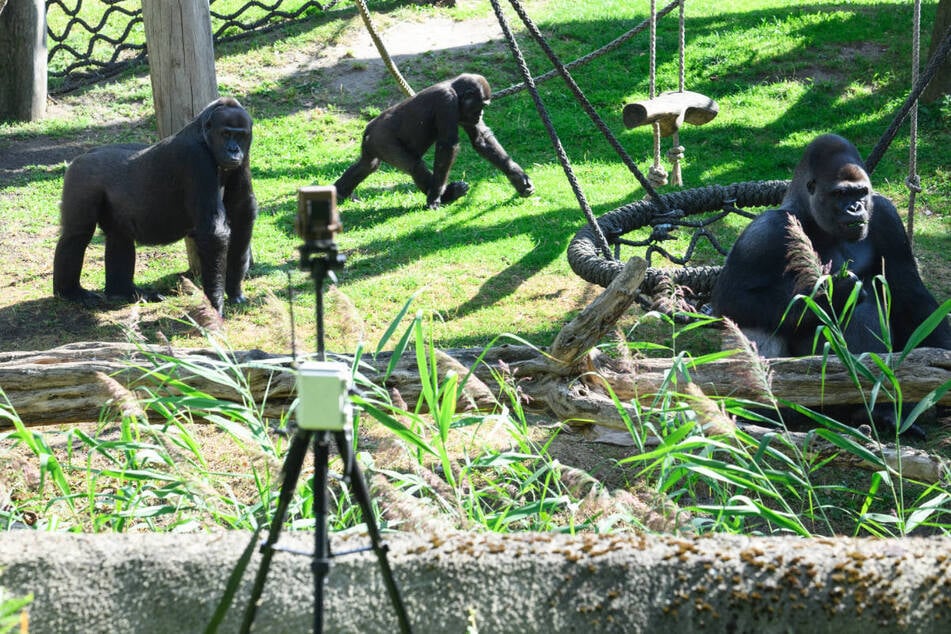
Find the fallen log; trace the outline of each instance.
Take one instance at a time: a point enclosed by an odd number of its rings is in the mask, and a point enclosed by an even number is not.
[[[213,350],[179,349],[112,342],[83,342],[44,351],[0,353],[0,386],[13,410],[26,425],[97,421],[103,408],[121,400],[116,383],[133,393],[147,386],[154,394],[177,394],[176,382],[182,382],[214,398],[241,402],[250,395],[268,416],[278,416],[289,409],[295,395],[295,379],[290,357],[251,351],[221,353]],[[588,354],[574,366],[560,362],[542,349],[521,345],[498,345],[486,351],[478,349],[450,349],[443,355],[457,362],[439,364],[460,374],[467,367],[483,385],[475,396],[463,389],[460,406],[486,408],[490,403],[483,386],[495,387],[500,374],[516,382],[530,409],[568,421],[589,422],[626,430],[626,424],[601,383],[607,383],[622,403],[636,400],[647,406],[688,379],[676,369],[685,367],[691,380],[710,397],[732,397],[770,405],[770,397],[750,376],[750,359],[738,356],[695,365],[688,359],[628,359],[622,367],[598,354]],[[845,366],[838,360],[808,357],[761,360],[771,378],[771,395],[778,399],[810,407],[863,403],[871,384],[857,388]],[[951,351],[925,348],[914,350],[893,370],[906,400],[917,401],[951,381]],[[363,375],[390,391],[397,390],[409,408],[415,408],[420,395],[419,374],[413,354],[401,359],[383,382],[390,359],[389,352],[361,359]],[[951,389],[936,399],[939,404],[951,405]],[[234,389],[235,382],[244,382],[245,394]],[[636,419],[636,408],[628,406],[627,414]],[[8,420],[0,420],[0,428],[11,426]]]

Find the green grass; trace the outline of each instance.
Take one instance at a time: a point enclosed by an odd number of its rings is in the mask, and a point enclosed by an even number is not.
[[[584,220],[528,95],[524,92],[494,101],[485,116],[499,139],[535,180],[537,195],[518,199],[505,179],[464,144],[453,174],[473,185],[466,199],[438,210],[428,210],[406,176],[384,166],[357,190],[361,200],[340,205],[345,231],[338,240],[349,260],[339,275],[339,290],[353,308],[341,313],[334,298],[329,310],[329,349],[352,350],[358,342],[350,326],[361,321],[365,339],[376,339],[402,300],[420,289],[422,305],[443,315],[434,335],[444,347],[482,345],[500,331],[513,331],[544,346],[567,317],[591,300],[585,285],[569,270],[564,249]],[[786,2],[765,1],[689,5],[687,13],[686,85],[718,100],[721,114],[710,124],[683,128],[685,187],[789,177],[804,145],[817,134],[834,131],[851,138],[863,153],[869,152],[910,88],[909,35],[911,8],[904,2],[790,6]],[[228,330],[235,340],[267,349],[286,348],[287,271],[292,271],[304,345],[312,346],[312,284],[297,268],[293,220],[298,186],[331,183],[356,156],[362,129],[368,118],[400,97],[389,78],[359,102],[334,89],[338,80],[325,69],[301,70],[296,53],[315,58],[326,43],[351,41],[363,28],[351,7],[342,7],[285,29],[219,47],[217,63],[221,93],[236,95],[255,117],[252,175],[261,210],[254,241],[255,266],[246,289],[252,304],[228,312]],[[72,308],[49,300],[49,255],[56,239],[56,207],[65,163],[28,166],[3,185],[9,263],[0,281],[17,289],[8,298],[34,319],[71,313]],[[155,140],[149,81],[143,68],[115,80],[60,97],[67,115],[30,124],[0,125],[0,149],[30,138],[49,137],[56,143],[93,144]],[[643,196],[643,191],[557,79],[542,85],[540,90],[585,193],[597,215]],[[948,109],[937,105],[922,112],[918,163],[925,190],[918,198],[917,242],[926,280],[939,298],[951,294],[951,280],[940,257],[946,233],[951,185],[944,153],[949,141]],[[647,96],[647,41],[645,32],[619,49],[574,72],[575,79],[644,172],[651,162],[652,142],[648,129],[625,130],[619,118],[623,104]],[[566,62],[606,43],[646,17],[646,4],[602,0],[583,4],[557,1],[529,3],[528,11]],[[505,47],[480,46],[473,51],[400,58],[401,69],[416,89],[464,70],[484,73],[497,90],[519,81],[518,73]],[[185,269],[181,246],[142,250],[136,279],[176,295],[178,273]],[[464,2],[455,10],[385,3],[375,16],[382,29],[436,14],[460,18],[492,18],[488,2]],[[901,133],[872,178],[877,188],[904,207],[908,136]],[[676,19],[667,18],[658,27],[658,90],[677,87]],[[195,343],[193,332],[173,329],[164,318],[182,309],[172,301],[169,310],[147,315],[146,334],[161,330],[175,343]],[[96,238],[88,254],[83,284],[102,288],[101,239]],[[520,43],[535,75],[551,69],[538,48],[523,35]],[[719,233],[728,245],[745,221],[723,222]],[[720,255],[702,247],[695,263],[719,263]],[[93,324],[105,330],[121,313]],[[925,3],[926,25],[935,3]],[[682,252],[685,239],[669,245]]]
[[[632,519],[577,512],[581,500],[565,481],[565,470],[532,432],[508,377],[499,377],[500,410],[489,417],[471,417],[450,406],[461,379],[435,380],[425,347],[484,346],[506,332],[542,346],[598,292],[573,275],[564,257],[567,244],[585,222],[530,100],[525,92],[493,102],[485,116],[498,138],[535,181],[537,195],[520,200],[503,177],[463,146],[453,174],[473,186],[465,200],[431,211],[406,176],[386,167],[366,181],[341,210],[345,231],[338,240],[348,260],[328,298],[328,349],[341,352],[363,351],[369,341],[396,348],[407,332],[405,351],[417,353],[431,415],[399,408],[385,391],[366,383],[362,404],[374,427],[395,438],[412,461],[398,469],[363,456],[367,468],[383,476],[396,492],[427,500],[458,525],[495,530],[618,530],[634,525]],[[682,129],[686,187],[789,177],[806,143],[820,133],[839,132],[868,154],[910,88],[910,2],[795,4],[775,0],[687,4],[687,87],[717,99],[721,114],[708,125]],[[163,423],[111,416],[94,432],[66,430],[65,446],[83,449],[64,456],[43,433],[19,425],[3,439],[39,458],[42,494],[0,512],[4,524],[38,513],[45,527],[84,530],[252,528],[274,508],[275,467],[285,452],[284,423],[259,420],[257,402],[221,403],[183,384],[175,397],[157,391],[145,403],[163,414]],[[293,221],[298,186],[331,183],[356,156],[367,120],[400,97],[388,78],[359,100],[337,90],[338,74],[304,65],[330,43],[349,43],[363,28],[349,5],[291,27],[219,47],[217,65],[221,93],[237,95],[256,120],[251,172],[261,210],[254,237],[255,266],[245,288],[250,304],[227,310],[222,337],[236,348],[289,349],[288,302],[294,302],[300,348],[314,348],[313,281],[298,270]],[[689,512],[693,529],[795,534],[948,532],[948,490],[904,480],[884,467],[874,474],[828,470],[822,460],[740,434],[730,439],[704,437],[697,402],[671,379],[671,389],[630,428],[634,440],[643,444],[649,431],[663,443],[618,468],[625,487],[647,487]],[[125,338],[131,326],[152,341],[163,335],[176,345],[207,345],[206,335],[179,319],[190,300],[177,283],[186,265],[182,246],[140,250],[137,280],[173,295],[165,304],[88,312],[51,298],[51,255],[57,236],[56,211],[65,162],[29,161],[0,181],[5,249],[0,254],[0,345],[5,349],[44,348],[71,340]],[[36,123],[0,125],[0,153],[33,144],[80,145],[156,140],[148,75],[143,68],[58,98],[50,118]],[[918,166],[925,190],[918,198],[916,246],[926,282],[940,299],[951,294],[946,253],[951,194],[949,102],[922,108]],[[582,187],[597,215],[642,197],[643,191],[560,83],[553,79],[540,89]],[[647,129],[624,130],[620,109],[647,94],[648,60],[645,34],[572,74],[644,172],[650,163],[653,142]],[[530,2],[527,9],[565,61],[599,47],[646,17],[646,1]],[[519,81],[505,48],[482,47],[400,59],[401,69],[416,89],[462,71],[483,72],[497,90]],[[682,330],[663,318],[634,313],[623,323],[634,348],[688,358],[720,347],[706,329]],[[466,19],[491,17],[488,2],[463,2],[453,11],[387,1],[375,17],[382,29],[436,15]],[[909,139],[901,134],[872,177],[877,188],[904,208]],[[668,18],[658,27],[658,90],[677,87],[676,22]],[[212,465],[190,420],[197,417],[212,423],[233,443],[234,462]],[[83,285],[103,287],[102,240],[97,236],[87,255]],[[344,489],[335,489],[334,530],[360,524]],[[293,527],[313,523],[308,487],[302,485],[288,521]],[[849,452],[858,452],[855,433],[818,416],[815,421]],[[225,356],[211,378],[243,389],[240,373]],[[551,68],[525,36],[519,39],[535,75]],[[506,449],[464,440],[501,427]],[[727,245],[744,224],[733,218],[718,229]],[[699,252],[697,264],[720,263],[708,248]],[[174,360],[167,360],[159,378],[174,379]],[[355,59],[346,73],[363,73],[368,61]],[[734,413],[747,405],[725,400],[721,405]],[[927,2],[924,23],[929,24],[937,3]],[[675,253],[687,245],[683,237],[669,246]],[[14,426],[17,413],[0,408]]]

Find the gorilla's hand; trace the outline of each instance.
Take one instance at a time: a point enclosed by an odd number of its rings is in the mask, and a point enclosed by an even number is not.
[[[534,187],[528,175],[523,172],[521,173],[515,173],[507,175],[509,180],[520,196],[525,197],[531,196],[534,192]]]
[[[433,209],[437,208],[442,204],[449,204],[466,195],[469,189],[469,185],[464,181],[453,181],[448,184],[441,196],[437,197],[429,196],[427,202],[428,208]]]
[[[862,285],[858,276],[852,271],[846,269],[831,277],[831,304],[837,313],[842,310],[857,285],[860,287],[859,294],[856,303],[862,303],[867,297],[867,291]]]

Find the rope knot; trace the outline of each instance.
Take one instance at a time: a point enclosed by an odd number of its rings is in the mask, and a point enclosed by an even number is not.
[[[668,175],[665,169],[660,165],[654,165],[649,168],[648,175],[648,179],[652,186],[657,187],[666,185],[668,181]]]
[[[677,145],[670,148],[667,153],[667,158],[672,162],[677,162],[685,158],[685,147],[681,145]]]
[[[906,178],[905,183],[909,190],[920,194],[923,190],[920,185],[920,178],[917,174],[913,174]]]

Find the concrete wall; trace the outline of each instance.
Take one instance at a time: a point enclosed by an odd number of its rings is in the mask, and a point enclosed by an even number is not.
[[[449,535],[389,536],[391,562],[415,632],[465,632],[473,622],[481,633],[586,632],[836,632],[951,632],[951,539],[878,540],[717,537],[699,538],[531,534],[506,536],[454,533]],[[76,535],[13,531],[0,534],[0,585],[13,593],[37,595],[31,610],[30,634],[82,632],[161,633],[202,632],[215,608],[229,574],[250,537],[247,533]],[[399,630],[373,552],[336,558],[328,580],[325,608],[327,632],[395,632]],[[276,552],[253,631],[299,633],[312,631],[313,584],[309,557]],[[259,560],[256,554],[222,632],[236,632]],[[310,550],[314,542],[311,534],[284,535],[280,542]],[[369,544],[367,538],[331,539],[335,552]]]

